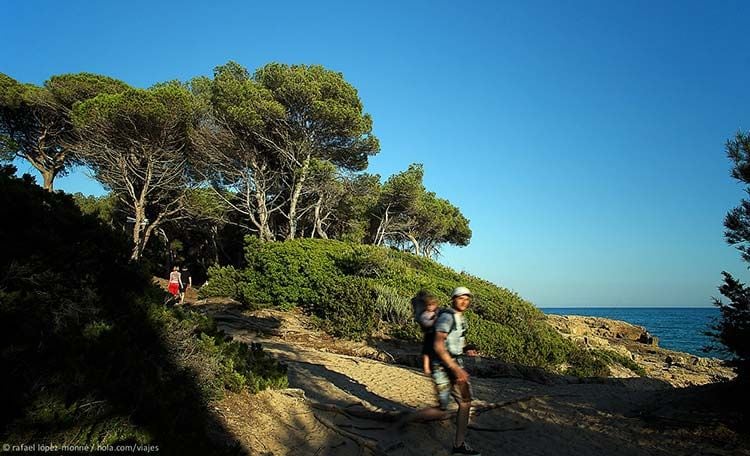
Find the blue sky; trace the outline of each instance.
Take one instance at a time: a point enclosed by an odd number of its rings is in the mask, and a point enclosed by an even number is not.
[[[425,163],[427,187],[459,206],[471,222],[474,236],[468,248],[446,248],[440,261],[512,289],[539,306],[707,306],[725,269],[748,281],[747,269],[735,251],[723,242],[722,218],[744,195],[742,187],[731,179],[723,145],[737,130],[750,131],[750,43],[746,33],[750,4],[743,2],[517,2],[286,2],[273,7],[267,2],[53,2],[12,0],[3,3],[6,19],[0,33],[0,71],[19,80],[39,84],[53,74],[86,71],[114,76],[141,88],[160,81],[210,75],[213,67],[234,59],[252,70],[268,62],[320,64],[343,73],[360,92],[383,151],[372,159],[369,171],[387,176],[415,162]],[[101,193],[101,188],[77,171],[55,185],[68,192]]]

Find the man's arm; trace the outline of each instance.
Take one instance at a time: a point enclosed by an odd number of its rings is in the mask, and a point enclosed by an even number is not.
[[[451,370],[456,377],[458,383],[466,382],[468,380],[469,376],[458,364],[448,352],[445,347],[445,343],[448,333],[438,331],[435,335],[434,351],[443,364]]]

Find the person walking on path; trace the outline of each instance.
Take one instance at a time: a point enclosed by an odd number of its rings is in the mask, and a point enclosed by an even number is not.
[[[187,289],[192,288],[192,278],[188,269],[186,266],[183,266],[180,273],[180,304],[183,305]]]
[[[183,285],[181,278],[181,274],[178,266],[174,266],[172,272],[170,273],[169,280],[168,289],[169,293],[173,295],[174,298],[178,298],[181,289]]]
[[[451,397],[459,404],[456,416],[456,432],[453,444],[453,454],[480,456],[481,453],[470,448],[465,441],[468,425],[470,408],[473,396],[468,373],[464,370],[463,355],[476,356],[476,351],[466,346],[465,339],[467,324],[463,314],[471,304],[472,293],[465,287],[456,287],[451,295],[452,307],[441,312],[435,324],[434,358],[431,364],[432,377],[440,406],[422,409],[408,415],[397,423],[396,427],[401,428],[409,422],[440,420],[446,417],[448,405]]]

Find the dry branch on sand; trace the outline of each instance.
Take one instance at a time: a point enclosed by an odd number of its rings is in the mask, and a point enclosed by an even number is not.
[[[414,411],[400,411],[385,410],[366,403],[360,402],[342,406],[317,402],[306,398],[303,390],[292,389],[286,391],[286,394],[302,399],[314,410],[332,413],[354,419],[364,419],[379,422],[391,423],[390,427],[397,429],[398,423]],[[314,413],[315,419],[334,432],[353,441],[361,447],[367,448],[376,455],[385,455],[387,451],[397,447],[400,442],[380,443],[372,437],[354,432],[359,431],[387,430],[389,427],[381,426],[369,427],[350,424],[337,424],[332,420],[320,413]],[[472,415],[478,415],[488,411],[538,399],[554,397],[558,397],[561,395],[530,395],[506,401],[494,403],[480,403],[472,409]],[[498,428],[485,427],[471,424],[468,428],[481,432],[505,432],[525,429],[521,426]],[[437,421],[447,420],[455,417],[456,411],[448,411]]]

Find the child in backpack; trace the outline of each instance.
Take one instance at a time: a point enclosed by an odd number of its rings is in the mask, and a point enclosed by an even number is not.
[[[426,376],[431,374],[431,362],[435,357],[434,347],[435,335],[434,326],[438,316],[438,300],[434,295],[427,294],[422,298],[425,306],[424,310],[419,316],[418,321],[423,332],[423,341],[422,352],[423,370]]]

